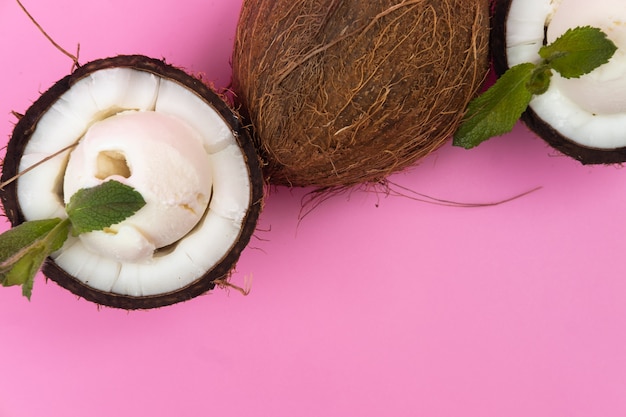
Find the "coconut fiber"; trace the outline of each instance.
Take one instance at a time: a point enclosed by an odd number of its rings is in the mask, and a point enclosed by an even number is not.
[[[390,173],[405,168],[443,144],[456,129],[468,102],[476,93],[485,77],[488,65],[489,0],[244,0],[233,55],[233,86],[243,114],[249,118],[257,147],[265,163],[265,176],[270,183],[294,186],[333,187],[380,181]]]

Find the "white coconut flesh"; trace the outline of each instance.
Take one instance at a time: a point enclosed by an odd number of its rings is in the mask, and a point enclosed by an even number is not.
[[[77,143],[75,147],[38,166],[18,179],[18,199],[25,220],[66,217],[65,204],[78,189],[94,186],[112,179],[130,185],[143,195],[147,205],[126,220],[103,231],[90,232],[70,239],[52,257],[61,268],[88,286],[101,291],[130,296],[151,296],[173,292],[194,282],[227,255],[236,242],[251,200],[250,176],[244,156],[231,129],[214,108],[187,87],[149,72],[127,68],[112,68],[97,70],[74,84],[40,119],[24,151],[20,166],[20,172],[68,146]]]
[[[507,61],[509,67],[524,62],[541,62],[538,52],[544,42],[544,32],[547,43],[551,43],[568,29],[586,25],[601,28],[619,48],[608,63],[577,79],[566,79],[555,73],[547,92],[532,99],[530,106],[539,117],[570,140],[586,147],[604,149],[626,147],[626,51],[626,8],[623,0],[596,0],[591,3],[587,0],[512,0],[506,24]]]

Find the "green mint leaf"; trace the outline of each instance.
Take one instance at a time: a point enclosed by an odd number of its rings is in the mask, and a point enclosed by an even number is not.
[[[59,218],[24,222],[0,235],[0,281],[3,286],[21,285],[23,295],[30,299],[34,278],[47,257],[55,251],[61,248],[69,233],[70,222]]]
[[[42,266],[46,258],[50,254],[47,254],[44,247],[34,247],[27,255],[19,259],[7,273],[3,281],[3,286],[22,285],[22,294],[30,300],[35,277],[37,273]]]
[[[6,272],[16,260],[28,252],[33,245],[39,244],[46,239],[47,235],[63,221],[59,218],[39,220],[25,222],[13,228],[8,230],[0,235],[0,273]]]
[[[454,136],[453,144],[468,149],[476,146],[494,136],[499,136],[512,130],[515,124],[530,102],[532,95],[527,86],[537,65],[530,63],[523,63],[510,68],[489,89],[469,103],[464,120]]]
[[[544,46],[540,49],[539,54],[552,68],[561,74],[564,78],[577,78],[608,62],[617,49],[616,45],[610,40],[604,32],[597,28],[589,26],[585,26],[568,30],[562,35],[549,45]]]
[[[136,212],[145,205],[145,201],[139,192],[129,186],[113,180],[109,180],[97,186],[79,190],[71,197],[66,209],[71,222],[74,235],[103,229],[119,223]]]
[[[24,222],[0,235],[0,285],[5,286],[22,285],[22,294],[30,300],[35,276],[41,268],[47,257],[62,247],[72,229],[75,235],[82,233],[105,228],[124,220],[145,205],[143,197],[131,187],[115,181],[109,181],[95,187],[80,190],[71,197],[66,209],[69,217],[64,220],[57,218]]]
[[[526,85],[527,88],[532,95],[540,95],[544,93],[548,90],[550,83],[551,78],[553,74],[552,70],[549,65],[545,64],[537,66],[533,71],[530,78]]]

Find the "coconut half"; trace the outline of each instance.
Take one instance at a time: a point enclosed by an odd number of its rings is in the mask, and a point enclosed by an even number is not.
[[[143,309],[163,306],[190,299],[214,288],[215,281],[228,276],[254,231],[262,205],[263,183],[259,161],[251,140],[238,117],[219,96],[198,79],[159,60],[133,54],[98,60],[80,67],[45,92],[20,119],[9,142],[2,172],[3,182],[22,172],[19,178],[5,187],[0,196],[7,215],[14,226],[24,221],[67,216],[64,205],[75,191],[113,179],[131,186],[144,196],[147,205],[125,221],[104,230],[72,237],[44,264],[43,271],[46,276],[77,295],[98,304],[125,309]]]
[[[619,48],[608,63],[577,79],[565,79],[555,72],[547,92],[533,98],[521,121],[553,147],[585,164],[618,163],[626,161],[626,73],[626,9],[622,0],[594,0],[592,8],[586,0],[502,0],[496,5],[492,35],[492,51],[495,70],[500,76],[510,67],[523,62],[540,62],[538,52],[542,45],[550,43],[570,28],[588,25],[602,29]]]

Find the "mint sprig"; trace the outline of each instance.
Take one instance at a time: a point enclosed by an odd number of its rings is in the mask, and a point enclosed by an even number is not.
[[[565,78],[577,78],[608,62],[618,48],[602,30],[589,26],[571,28],[550,44],[539,49],[539,56],[543,59],[538,63],[522,63],[509,68],[489,89],[469,103],[465,116],[453,139],[453,144],[468,149],[475,147],[489,138],[510,132],[529,104],[533,96],[546,93],[554,70]]]
[[[119,222],[130,216],[144,206],[145,202],[141,194],[131,187],[116,181],[106,181],[98,186],[78,190],[70,199],[66,207],[67,213],[72,223],[72,232],[75,237],[79,234],[103,229]]]
[[[47,257],[61,248],[71,232],[75,236],[87,232],[104,229],[125,220],[146,204],[141,194],[131,187],[114,180],[110,180],[94,187],[79,190],[71,197],[66,209],[68,215],[66,219],[58,218],[28,221],[0,234],[0,283],[4,286],[22,285],[22,295],[30,300],[34,279]]]

